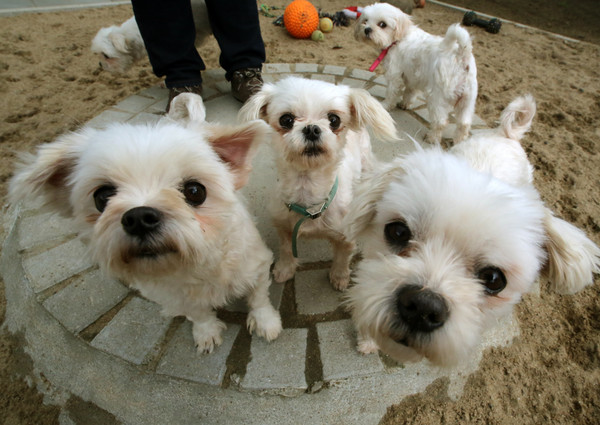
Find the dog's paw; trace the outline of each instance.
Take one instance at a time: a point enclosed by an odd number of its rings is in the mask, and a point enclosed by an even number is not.
[[[350,270],[345,270],[342,272],[335,272],[331,269],[329,276],[330,282],[335,290],[340,291],[344,291],[348,288],[350,280]]]
[[[287,281],[294,277],[296,270],[296,264],[289,262],[285,262],[280,260],[276,262],[273,271],[273,276],[276,283],[282,283]]]
[[[216,318],[213,320],[193,323],[193,336],[198,352],[203,353],[211,353],[215,347],[220,345],[222,342],[222,337],[221,335],[222,331],[226,329],[226,325]]]
[[[276,339],[279,335],[282,329],[282,322],[279,313],[271,306],[266,306],[250,311],[247,320],[247,327],[249,332],[251,333],[255,331],[258,336],[270,341]]]
[[[373,354],[378,352],[379,348],[377,344],[373,339],[369,338],[365,338],[363,339],[359,339],[357,346],[357,351],[361,353],[362,354]]]

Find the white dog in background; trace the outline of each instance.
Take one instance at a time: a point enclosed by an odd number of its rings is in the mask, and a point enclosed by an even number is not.
[[[101,67],[105,70],[115,73],[124,73],[128,71],[134,63],[146,56],[146,49],[134,16],[118,26],[113,26],[101,28],[92,41],[91,51],[97,55]],[[196,46],[200,46],[212,33],[205,2],[204,0],[193,0],[191,3],[196,33]]]
[[[154,126],[146,125],[114,124],[103,130],[87,129],[65,135],[52,143],[40,146],[36,154],[25,156],[10,184],[10,197],[13,202],[27,196],[41,195],[53,209],[73,218],[82,238],[88,243],[92,258],[109,274],[121,279],[140,291],[142,295],[162,305],[164,314],[169,316],[184,315],[193,323],[193,336],[199,351],[210,352],[222,342],[221,333],[225,326],[216,316],[214,309],[223,306],[232,298],[246,296],[250,309],[247,319],[247,328],[268,340],[276,339],[282,328],[280,316],[269,302],[271,253],[262,240],[249,214],[235,192],[245,183],[257,144],[270,129],[260,120],[240,126],[223,126],[204,122],[205,112],[200,96],[183,93],[173,101],[170,116]]]
[[[278,181],[271,212],[280,240],[280,254],[273,271],[276,282],[285,282],[294,276],[298,263],[293,248],[297,236],[304,236],[329,239],[333,246],[334,256],[329,276],[334,289],[343,290],[348,286],[350,275],[349,265],[355,246],[353,241],[344,237],[341,224],[353,195],[354,186],[364,170],[370,167],[372,156],[370,138],[366,127],[371,128],[376,135],[389,139],[397,138],[393,120],[380,103],[364,90],[315,80],[288,77],[276,83],[268,83],[241,108],[240,117],[246,120],[263,119],[274,129],[273,146],[277,161]],[[302,222],[306,215],[298,212],[298,208],[307,210],[314,215]]]
[[[427,141],[436,144],[440,142],[442,133],[448,122],[449,112],[454,112],[457,126],[454,138],[455,143],[468,138],[474,112],[477,93],[476,65],[472,52],[472,44],[468,32],[457,24],[450,26],[447,31],[445,37],[431,35],[416,26],[409,15],[386,3],[377,3],[364,8],[362,13],[355,26],[355,35],[358,40],[365,41],[384,51],[378,60],[383,56],[382,62],[388,86],[384,106],[389,110],[395,107],[400,99],[400,89],[404,84],[404,90],[400,104],[401,108],[408,109],[420,91],[425,97],[432,127],[427,136]]]
[[[516,99],[502,112],[500,127],[470,138],[445,153],[438,147],[409,154],[381,167],[362,183],[344,221],[350,239],[358,238],[363,244],[363,258],[358,265],[355,276],[356,284],[348,290],[348,303],[359,334],[359,352],[372,352],[378,348],[400,361],[417,360],[424,356],[436,364],[451,365],[469,357],[468,353],[479,343],[481,334],[498,315],[506,314],[533,285],[547,259],[549,278],[561,292],[574,292],[593,282],[593,273],[600,272],[600,249],[577,228],[557,218],[545,207],[532,183],[532,168],[519,140],[530,127],[535,111],[535,101],[529,96]]]

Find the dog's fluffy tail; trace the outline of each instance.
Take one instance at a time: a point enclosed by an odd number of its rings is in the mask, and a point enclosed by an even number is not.
[[[530,128],[536,111],[536,104],[534,98],[529,94],[515,99],[502,111],[500,118],[499,130],[504,137],[514,140],[519,141]]]
[[[470,36],[467,30],[460,26],[460,24],[453,24],[448,29],[443,40],[443,44],[446,50],[453,50],[456,44],[458,47],[458,55],[462,62],[466,65],[469,63],[472,53],[472,44]]]
[[[594,282],[594,273],[600,273],[600,249],[587,237],[583,231],[563,220],[554,216],[550,210],[546,209],[544,225],[547,236],[546,249],[548,253],[548,262],[544,271],[551,283],[554,290],[558,292],[571,294],[580,290]]]

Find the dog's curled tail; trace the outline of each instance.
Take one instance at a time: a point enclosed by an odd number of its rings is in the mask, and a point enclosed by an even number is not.
[[[445,35],[443,43],[447,50],[452,50],[457,43],[458,47],[458,54],[465,65],[469,63],[472,53],[472,44],[470,36],[467,30],[462,27],[458,23],[450,26]]]
[[[500,118],[500,123],[498,128],[504,137],[514,140],[519,141],[530,128],[536,111],[536,104],[534,98],[528,94],[513,100],[502,112]]]
[[[560,293],[573,294],[594,282],[594,274],[600,274],[600,248],[589,239],[584,232],[571,224],[553,215],[550,210],[546,209],[544,221],[544,225],[547,237],[546,248],[548,255],[548,261],[544,271],[549,279],[554,290]]]

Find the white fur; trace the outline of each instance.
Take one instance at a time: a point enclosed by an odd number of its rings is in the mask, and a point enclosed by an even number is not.
[[[289,211],[285,204],[294,203],[307,207],[322,204],[327,197],[337,176],[339,181],[337,193],[332,203],[320,218],[306,220],[300,228],[300,237],[328,238],[333,245],[334,257],[329,279],[336,289],[343,290],[348,286],[350,272],[349,264],[354,248],[354,242],[344,237],[340,225],[352,197],[354,185],[364,170],[370,168],[372,158],[370,138],[366,128],[370,126],[375,134],[388,139],[397,138],[393,120],[375,99],[362,89],[353,89],[320,81],[290,77],[273,84],[268,83],[241,108],[240,115],[243,120],[263,118],[274,130],[273,145],[276,156],[278,175],[278,182],[271,209],[271,213],[280,238],[280,255],[274,269],[275,281],[284,282],[294,276],[299,261],[292,254],[292,230],[301,217],[298,213]],[[321,133],[313,146],[319,151],[310,156],[307,149],[313,145],[302,132],[313,125]],[[289,129],[283,128],[279,119],[287,113],[294,116],[293,126]],[[340,119],[339,129],[332,129],[330,119],[334,115]]]
[[[262,240],[236,189],[243,185],[255,147],[269,129],[262,121],[256,121],[237,127],[216,125],[193,120],[203,116],[204,109],[200,96],[185,93],[173,102],[195,104],[182,123],[177,116],[172,116],[154,125],[113,124],[103,130],[87,129],[65,135],[52,143],[40,146],[36,154],[25,157],[10,185],[10,199],[15,202],[25,195],[44,196],[52,208],[72,217],[81,237],[88,243],[91,257],[109,274],[125,281],[147,298],[160,304],[167,316],[183,315],[193,322],[193,335],[199,351],[209,352],[221,342],[221,332],[226,326],[217,319],[214,309],[223,306],[232,298],[246,296],[250,307],[247,323],[250,330],[269,340],[276,338],[281,330],[280,314],[270,305],[269,296],[271,253]],[[160,219],[158,228],[147,235],[137,236],[126,230],[123,223],[134,208],[146,207],[158,212]],[[206,199],[198,205],[190,204],[183,191],[191,181],[199,183],[206,188]],[[97,208],[94,193],[107,184],[117,191],[110,197],[103,212]],[[171,110],[181,111],[184,106],[177,104]]]
[[[92,52],[97,55],[101,67],[109,72],[118,73],[124,73],[128,71],[134,63],[143,58],[146,54],[145,46],[134,16],[118,26],[114,25],[109,27],[101,28],[92,41],[91,48]],[[204,42],[212,33],[205,2],[204,0],[193,0],[191,2],[194,21],[196,32],[196,46],[201,46]]]
[[[400,361],[416,360],[424,356],[436,364],[448,365],[460,362],[479,343],[481,333],[500,315],[507,314],[535,282],[548,254],[550,264],[560,264],[550,278],[560,277],[554,284],[566,291],[573,291],[591,283],[600,263],[599,250],[581,231],[551,215],[540,199],[532,183],[532,168],[518,140],[504,137],[509,134],[520,137],[529,129],[536,105],[529,95],[513,101],[502,114],[501,125],[496,129],[474,136],[444,153],[439,147],[413,153],[381,166],[361,184],[344,222],[349,238],[358,238],[363,244],[363,260],[358,264],[355,276],[356,285],[349,289],[347,301],[359,334],[359,350],[372,353],[377,345],[385,352]],[[412,329],[400,314],[401,290],[412,284],[444,301],[449,316],[439,327],[426,331]],[[491,266],[497,267],[506,276],[506,287],[497,294],[486,294],[478,271]],[[386,224],[404,222],[411,233],[406,245],[394,245],[385,234]],[[417,309],[426,318],[430,311]],[[559,249],[546,249],[559,244]],[[563,244],[563,238],[573,246]]]
[[[400,99],[400,89],[404,84],[404,90],[399,106],[407,110],[420,91],[425,97],[432,127],[427,136],[427,141],[436,144],[440,142],[443,130],[447,126],[449,113],[454,112],[457,124],[454,142],[460,142],[468,137],[474,111],[477,94],[476,64],[472,52],[472,45],[468,32],[457,24],[450,26],[445,37],[434,36],[425,32],[413,23],[410,16],[404,13],[399,9],[386,3],[378,3],[365,7],[356,24],[355,35],[357,39],[373,44],[378,49],[390,48],[381,65],[385,68],[385,76],[388,84],[384,107],[389,110],[395,107]]]

